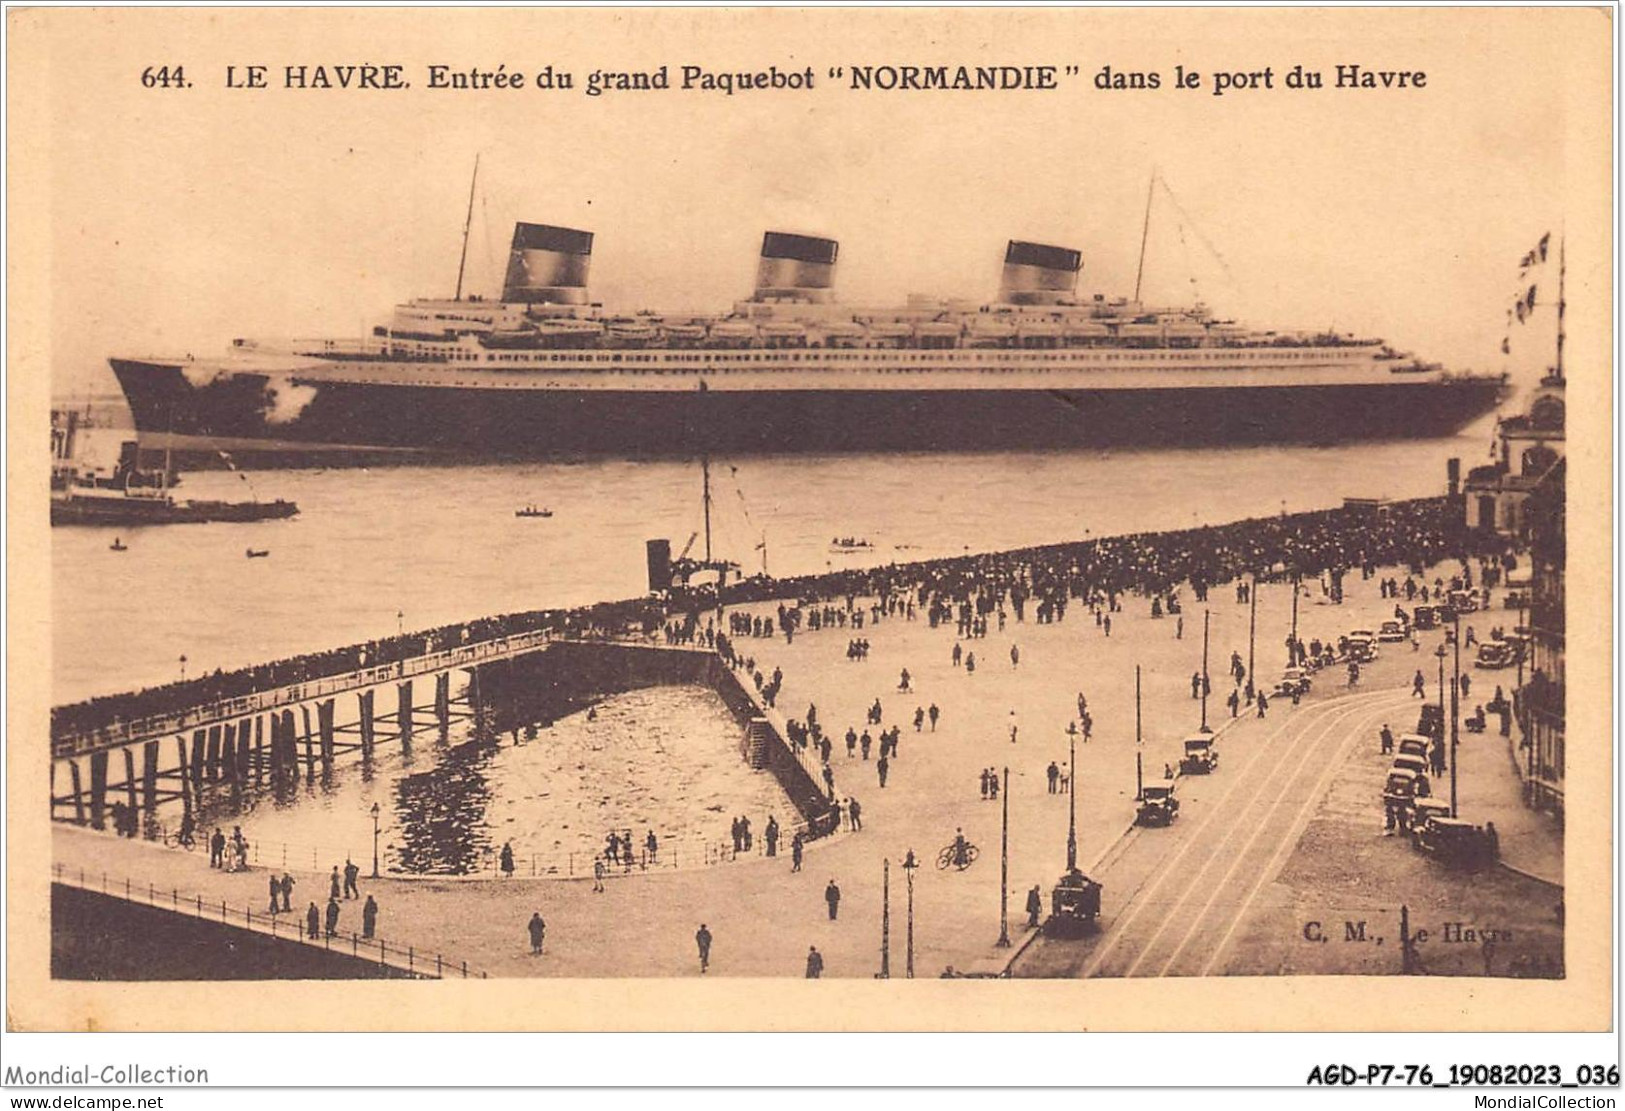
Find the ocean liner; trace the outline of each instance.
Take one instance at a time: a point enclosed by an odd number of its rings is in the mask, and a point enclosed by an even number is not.
[[[865,309],[835,301],[836,240],[772,231],[764,235],[753,295],[713,316],[608,313],[588,298],[592,232],[523,222],[515,227],[501,300],[462,296],[461,270],[454,298],[410,300],[367,339],[268,343],[238,339],[221,359],[113,357],[110,361],[130,406],[143,449],[170,450],[194,464],[221,452],[253,455],[263,462],[338,461],[419,455],[440,458],[1005,449],[1111,445],[1320,442],[1446,435],[1495,405],[1505,378],[1451,373],[1393,350],[1381,340],[1340,334],[1256,330],[1216,318],[1203,307],[1160,308],[1129,299],[1078,296],[1083,257],[1076,249],[1010,240],[997,299],[988,305],[913,296],[901,308]]]

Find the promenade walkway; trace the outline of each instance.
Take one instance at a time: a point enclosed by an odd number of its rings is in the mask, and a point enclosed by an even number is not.
[[[802,872],[792,873],[786,845],[776,859],[755,855],[716,866],[611,877],[600,894],[589,879],[362,879],[362,892],[375,894],[381,909],[379,932],[414,951],[456,953],[492,976],[698,976],[694,933],[703,921],[714,938],[710,976],[800,976],[810,945],[824,955],[826,976],[868,978],[882,971],[883,887],[890,877],[889,974],[906,974],[909,886],[900,865],[909,849],[924,863],[913,882],[914,975],[999,967],[1015,950],[999,948],[1001,803],[979,797],[980,772],[1009,767],[1009,936],[1022,944],[1025,894],[1036,884],[1044,898],[1065,864],[1068,798],[1048,791],[1047,765],[1067,766],[1067,726],[1082,690],[1094,721],[1093,740],[1078,745],[1078,860],[1087,868],[1122,837],[1133,816],[1137,754],[1148,779],[1158,779],[1200,721],[1201,703],[1190,696],[1190,675],[1201,668],[1202,609],[1186,588],[1183,637],[1175,618],[1152,619],[1147,599],[1127,596],[1108,636],[1081,605],[1056,624],[1010,621],[961,646],[978,657],[975,674],[951,664],[954,630],[896,616],[863,627],[802,631],[793,639],[736,639],[764,672],[782,667],[781,713],[803,719],[809,702],[836,743],[832,761],[837,796],[861,800],[864,827],[809,844]],[[199,893],[209,900],[258,909],[267,902],[267,872],[225,874],[208,868],[207,856],[60,826],[53,845],[57,862]],[[1216,726],[1228,718],[1226,666],[1232,649],[1248,656],[1248,607],[1235,602],[1231,586],[1213,589],[1208,720]],[[1330,637],[1373,622],[1393,604],[1378,597],[1377,582],[1352,574],[1341,607],[1307,596],[1299,606],[1300,635]],[[1290,588],[1265,584],[1259,591],[1256,657],[1263,682],[1276,676],[1291,618]],[[875,761],[847,756],[840,739],[849,724],[863,732],[866,708],[882,700],[883,726],[902,726],[900,750],[881,789]],[[326,901],[330,860],[292,868],[295,907]],[[965,871],[935,869],[934,857],[960,830],[982,850],[978,861]],[[545,954],[531,955],[524,925],[539,910],[548,926]],[[1143,747],[1135,748],[1134,665],[1143,667]],[[937,730],[914,731],[913,711],[935,704],[941,711]],[[1224,773],[1211,782],[1181,785],[1193,814]],[[1225,738],[1227,761],[1243,755],[1250,725]],[[845,646],[854,635],[871,642],[867,660],[849,661]],[[829,918],[824,892],[832,879],[842,891],[838,919]],[[355,928],[359,903],[345,904],[341,932]],[[913,689],[898,692],[898,673],[907,667]],[[1108,905],[1131,893],[1106,888]]]

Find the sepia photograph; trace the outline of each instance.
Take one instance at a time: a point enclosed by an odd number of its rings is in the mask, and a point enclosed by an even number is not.
[[[252,10],[10,9],[8,1024],[19,1030],[466,1029],[426,981],[456,981],[493,1029],[1607,1029],[1613,1004],[1611,20],[1596,9],[947,9]],[[302,1010],[269,1008],[265,993],[298,982]]]

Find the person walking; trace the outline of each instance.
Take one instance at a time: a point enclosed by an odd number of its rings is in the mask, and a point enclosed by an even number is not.
[[[880,788],[885,789],[889,766],[889,762],[884,753],[879,759],[876,765],[876,769],[878,774],[878,783]]]
[[[545,936],[545,923],[538,911],[535,911],[528,924],[528,931],[532,954],[542,954]]]
[[[291,913],[291,897],[295,882],[291,874],[285,872],[281,880],[282,898],[282,911]]]
[[[792,837],[791,845],[792,873],[802,871],[802,864],[804,841],[802,833],[798,830]]]
[[[824,968],[824,961],[815,946],[810,948],[806,961],[805,979],[820,979]]]
[[[766,847],[766,855],[770,857],[776,856],[780,833],[780,829],[775,816],[771,815],[764,830],[764,839]]]
[[[281,880],[273,873],[269,880],[269,912],[274,915],[279,912],[279,897],[281,890]]]
[[[340,913],[339,901],[337,897],[330,897],[326,910],[326,936],[330,938],[336,936]]]
[[[1013,668],[1018,667],[1020,660],[1020,653],[1018,645],[1012,644],[1010,651],[1010,657]]]
[[[348,857],[344,870],[344,897],[348,899],[361,897],[358,886],[359,868]]]
[[[1239,714],[1240,696],[1240,688],[1238,687],[1232,690],[1226,701],[1232,718],[1236,718]]]
[[[849,759],[855,757],[858,738],[855,728],[849,727],[845,735],[845,743],[848,756]]]
[[[368,893],[363,908],[363,938],[370,939],[375,936],[378,913],[378,906],[372,894]]]
[[[223,868],[226,839],[221,828],[217,826],[210,840],[211,855],[210,860],[210,867]]]
[[[1046,775],[1048,786],[1048,793],[1053,794],[1057,793],[1060,771],[1057,763],[1052,761],[1049,765],[1046,771]]]
[[[514,871],[515,862],[511,842],[505,842],[500,853],[500,865],[504,878],[510,878]]]
[[[938,706],[933,702],[927,711],[932,733],[935,732],[940,713]]]
[[[863,827],[861,817],[862,809],[860,803],[854,798],[848,798],[848,810],[850,826],[853,831],[861,831]]]
[[[1426,698],[1425,684],[1425,679],[1422,671],[1418,669],[1413,676],[1412,687],[1412,693],[1413,697]]]
[[[699,958],[701,974],[707,973],[712,941],[712,935],[708,929],[706,924],[702,923],[695,935]]]
[[[332,870],[330,882],[330,900],[336,900],[341,897],[342,887],[339,868],[336,864]]]
[[[1028,915],[1028,927],[1033,930],[1040,926],[1040,916],[1042,912],[1042,899],[1039,885],[1034,885],[1027,894],[1026,903],[1026,908]]]
[[[307,937],[313,941],[320,936],[321,922],[321,916],[316,903],[312,901],[309,905],[306,916]]]
[[[1257,716],[1259,720],[1265,719],[1269,705],[1268,697],[1261,689],[1257,696]]]
[[[1380,755],[1386,755],[1391,754],[1394,750],[1394,736],[1388,724],[1384,723],[1380,733]]]
[[[829,920],[834,921],[838,919],[838,909],[841,896],[841,891],[832,877],[827,886],[824,896],[827,906]]]
[[[594,858],[593,872],[594,878],[592,892],[601,893],[605,891],[605,887],[603,882],[606,869],[602,858]]]

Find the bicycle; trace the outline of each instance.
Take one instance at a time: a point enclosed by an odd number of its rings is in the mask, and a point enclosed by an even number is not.
[[[943,848],[939,853],[937,859],[937,869],[942,870],[952,867],[962,871],[972,865],[979,855],[978,846],[966,841],[961,852],[958,844],[951,844]]]
[[[170,831],[167,827],[163,830],[162,842],[165,847],[180,848],[189,852],[195,850],[199,843],[195,834],[191,831],[182,830],[176,831]]]

